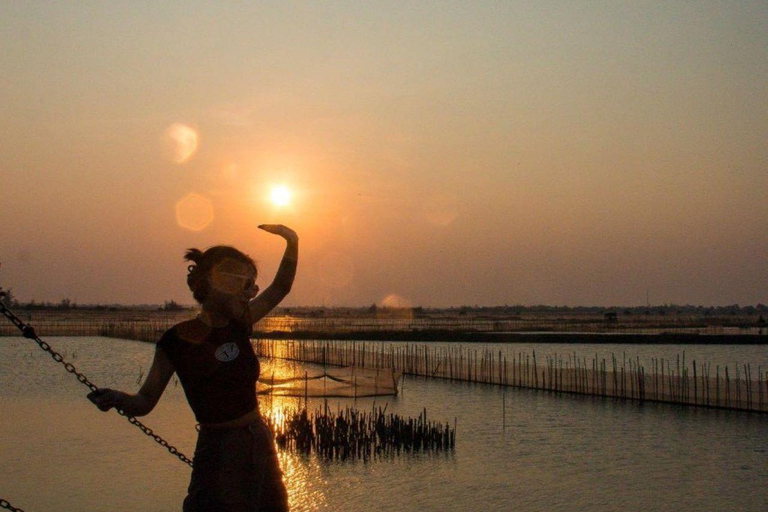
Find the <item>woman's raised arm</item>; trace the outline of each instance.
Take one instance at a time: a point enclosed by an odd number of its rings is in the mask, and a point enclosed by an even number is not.
[[[255,323],[277,306],[290,291],[295,278],[298,259],[298,235],[291,229],[283,225],[275,224],[257,226],[262,230],[283,237],[287,243],[285,251],[273,282],[264,291],[249,302],[250,319]]]

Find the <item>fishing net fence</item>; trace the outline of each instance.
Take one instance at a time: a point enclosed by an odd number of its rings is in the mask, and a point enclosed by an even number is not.
[[[276,373],[268,373],[261,376],[257,386],[257,392],[262,395],[290,397],[347,397],[352,398],[398,395],[398,383],[403,372],[397,372],[390,369],[349,367],[325,367],[321,369],[308,369],[291,376],[281,376]]]

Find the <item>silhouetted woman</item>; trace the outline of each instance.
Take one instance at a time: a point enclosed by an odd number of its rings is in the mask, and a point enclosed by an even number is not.
[[[152,366],[142,387],[136,395],[102,388],[90,396],[101,410],[121,409],[129,416],[146,415],[154,408],[173,374],[177,373],[189,403],[200,425],[191,480],[183,508],[184,512],[249,511],[288,511],[287,498],[271,433],[260,416],[256,396],[256,384],[259,374],[259,364],[250,342],[253,325],[281,302],[291,289],[297,267],[298,238],[295,232],[283,225],[260,225],[261,229],[285,238],[287,246],[273,283],[259,295],[256,283],[257,268],[251,258],[233,247],[215,246],[204,251],[190,248],[184,257],[191,262],[187,282],[195,298],[202,306],[201,313],[194,319],[182,322],[165,332],[157,346]]]

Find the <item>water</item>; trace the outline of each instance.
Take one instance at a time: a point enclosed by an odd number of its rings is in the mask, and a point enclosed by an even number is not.
[[[768,505],[768,418],[764,415],[631,402],[411,378],[405,381],[400,397],[328,401],[331,407],[386,405],[390,412],[415,416],[425,407],[433,420],[457,423],[457,446],[454,454],[418,455],[369,462],[331,463],[304,456],[281,454],[293,511],[349,510],[454,511],[472,510],[561,511],[602,510],[721,510],[766,511]],[[133,511],[137,509],[177,512],[185,495],[190,469],[114,412],[101,413],[84,398],[88,390],[32,342],[22,338],[2,338],[0,348],[0,496],[28,511]],[[46,340],[98,385],[135,391],[139,375],[148,370],[154,348],[150,344],[100,338],[51,338]],[[191,457],[195,440],[195,422],[180,388],[172,382],[154,412],[142,420]],[[271,400],[262,399],[262,410],[295,404],[295,399]],[[724,361],[733,359],[732,347],[720,347]],[[589,358],[593,348],[568,345]],[[310,407],[322,405],[322,400],[310,400]]]

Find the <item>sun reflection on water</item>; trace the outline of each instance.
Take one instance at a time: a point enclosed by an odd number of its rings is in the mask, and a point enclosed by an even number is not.
[[[328,500],[320,485],[324,483],[321,475],[322,469],[320,463],[316,457],[299,456],[282,452],[279,457],[281,467],[288,492],[290,509],[295,512],[299,511],[306,512],[326,510],[328,506]]]
[[[314,455],[303,455],[282,450],[278,450],[279,460],[289,497],[290,511],[309,512],[328,509],[328,501],[323,489],[324,481],[322,477],[322,462]],[[260,396],[260,412],[277,427],[283,427],[291,411],[299,410],[305,405],[302,398],[273,396]],[[289,378],[295,373],[290,363],[280,360],[277,364],[266,364],[270,374],[273,369],[275,378]]]

